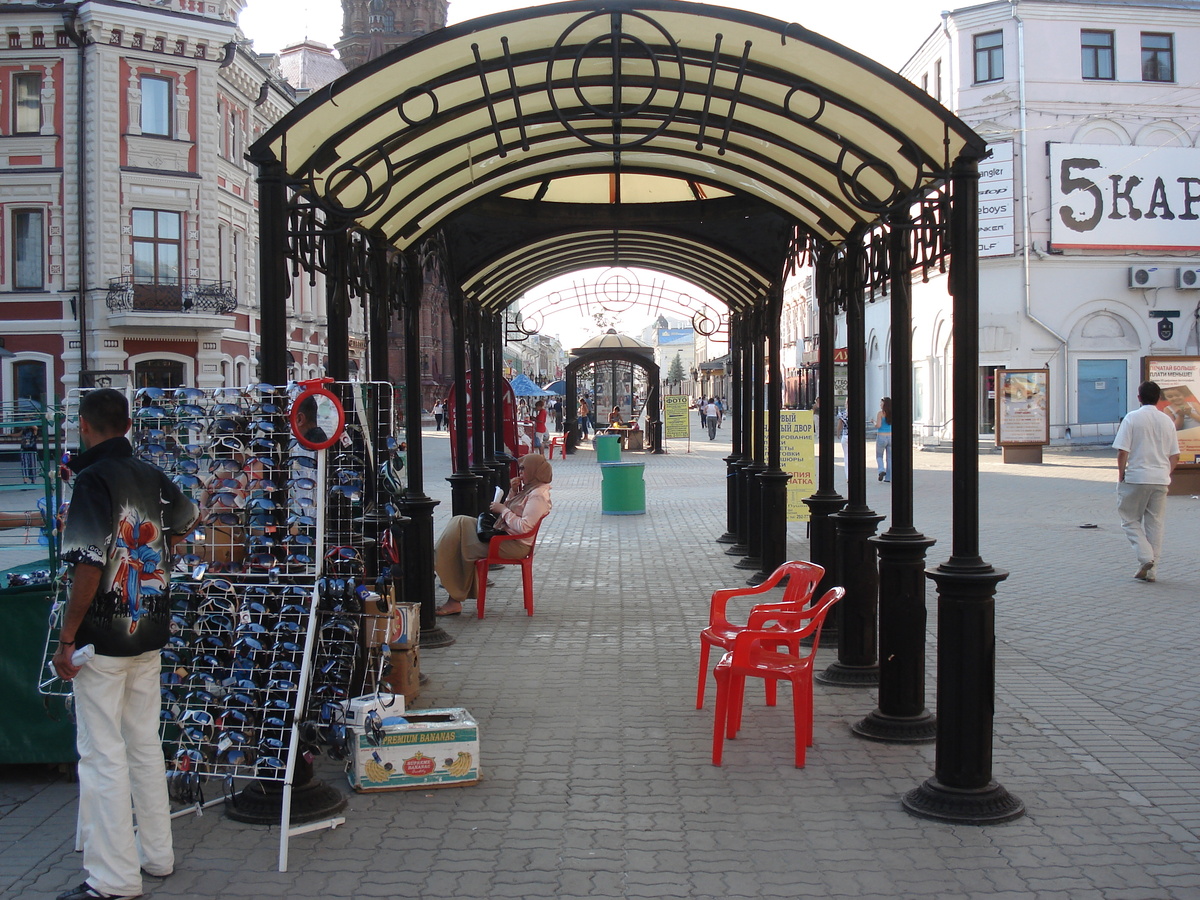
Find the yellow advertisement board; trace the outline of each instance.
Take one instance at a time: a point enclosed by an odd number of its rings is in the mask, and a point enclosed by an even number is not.
[[[814,418],[811,410],[782,410],[780,416],[781,470],[791,475],[787,487],[787,522],[809,521],[810,510],[803,500],[817,491],[816,476],[814,430]]]
[[[662,397],[663,403],[663,439],[686,439],[690,438],[689,421],[688,395],[672,395],[668,394]]]

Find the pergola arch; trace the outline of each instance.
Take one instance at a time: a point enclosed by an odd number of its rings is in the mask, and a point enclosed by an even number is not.
[[[955,317],[955,533],[951,559],[933,572],[944,601],[962,606],[961,632],[945,638],[963,658],[989,660],[990,594],[1002,577],[978,556],[977,388],[978,384],[977,163],[987,150],[984,140],[932,98],[890,70],[803,27],[747,12],[674,0],[573,0],[497,14],[433,32],[360,67],[309,97],[252,146],[250,156],[259,167],[263,377],[279,382],[286,376],[287,263],[327,273],[331,375],[347,377],[345,318],[352,298],[367,306],[371,373],[387,372],[386,334],[397,313],[404,321],[406,381],[420,383],[418,321],[424,279],[435,270],[447,285],[455,334],[457,408],[465,418],[467,372],[472,371],[474,464],[468,472],[464,448],[453,481],[454,512],[474,512],[506,467],[494,414],[504,308],[546,278],[591,266],[645,264],[708,289],[729,308],[733,428],[727,538],[759,580],[786,556],[786,474],[780,470],[781,344],[779,325],[784,279],[804,259],[815,264],[821,312],[822,453],[818,492],[813,498],[812,556],[848,587],[838,664],[853,675],[879,673],[875,635],[879,591],[917,604],[926,545],[911,524],[911,417],[910,274],[944,265],[948,256]],[[871,544],[877,517],[867,506],[861,458],[846,501],[832,486],[834,310],[847,310],[852,444],[863,439],[863,304],[880,289],[890,291],[893,341],[904,335],[892,371],[898,446],[892,529]],[[908,808],[918,814],[947,819],[946,808],[969,809],[971,816],[1013,817],[1011,798],[991,781],[989,756],[939,768]],[[409,485],[400,504],[409,519],[405,550],[409,559],[432,558],[432,501],[423,493],[419,395],[409,392]],[[986,689],[988,697],[938,697],[941,714],[955,721],[982,722],[977,710],[991,707],[991,681],[982,669],[976,678],[954,678],[959,693]],[[417,564],[404,574],[409,597],[422,601],[422,643],[437,633],[430,568]],[[910,725],[882,710],[894,697],[882,685],[874,736]],[[885,658],[924,666],[923,647],[889,648]],[[963,740],[955,748],[983,753],[984,740]],[[893,567],[882,585],[876,552]],[[922,699],[920,683],[899,694]],[[984,642],[965,649],[965,634]]]

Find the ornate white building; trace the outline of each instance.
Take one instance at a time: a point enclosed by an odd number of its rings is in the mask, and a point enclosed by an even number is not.
[[[243,155],[250,143],[295,105],[294,92],[281,76],[275,56],[256,56],[236,25],[244,0],[94,0],[64,7],[20,0],[6,4],[0,48],[0,332],[0,402],[28,398],[50,402],[81,383],[212,387],[253,383],[260,336],[257,294],[256,172]],[[297,378],[319,373],[324,356],[324,285],[301,278],[294,283],[289,345]]]

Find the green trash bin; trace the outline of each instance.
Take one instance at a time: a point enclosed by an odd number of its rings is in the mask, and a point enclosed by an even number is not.
[[[607,462],[602,465],[602,515],[640,515],[646,512],[645,504],[644,463],[638,462]]]
[[[621,456],[620,435],[599,435],[594,440],[594,446],[598,463],[611,463],[620,462]]]
[[[74,726],[69,717],[62,697],[45,697],[39,694],[37,686],[44,664],[43,658],[51,604],[50,585],[0,590],[0,613],[5,625],[0,634],[0,689],[5,699],[5,713],[0,722],[0,764],[63,763],[76,761]]]

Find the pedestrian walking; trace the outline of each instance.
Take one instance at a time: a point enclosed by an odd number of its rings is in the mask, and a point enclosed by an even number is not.
[[[22,429],[20,436],[20,456],[23,484],[35,484],[38,479],[38,470],[39,430],[37,426],[30,425]]]
[[[581,433],[581,440],[586,441],[589,435],[590,415],[590,408],[586,398],[581,398],[579,402],[578,411],[578,421]]]
[[[62,619],[53,666],[60,677],[73,681],[80,796],[78,818],[86,880],[75,889],[60,894],[56,900],[87,900],[140,897],[143,872],[162,877],[172,874],[174,861],[169,800],[160,737],[160,650],[168,641],[171,610],[169,591],[171,549],[197,522],[198,509],[160,469],[134,457],[132,445],[124,436],[131,423],[125,395],[110,388],[85,393],[79,408],[79,431],[85,451],[69,462],[77,476],[64,530],[62,560],[72,565],[68,603]],[[80,668],[70,661],[75,649],[91,644],[96,656]]]
[[[890,397],[881,398],[880,409],[875,419],[876,433],[876,454],[879,482],[890,482],[892,473],[892,409]]]
[[[839,439],[843,458],[844,470],[848,482],[850,475],[850,469],[848,451],[849,443],[848,412],[844,407],[837,411],[835,422],[835,434]]]
[[[707,401],[702,396],[697,405],[702,430],[707,427]]]
[[[1136,554],[1140,565],[1134,577],[1145,582],[1155,582],[1162,544],[1167,493],[1173,471],[1178,462],[1180,453],[1176,429],[1172,418],[1156,407],[1161,398],[1161,388],[1153,381],[1145,381],[1138,388],[1139,408],[1127,414],[1122,421],[1112,446],[1117,450],[1118,486],[1118,511],[1122,527]]]
[[[443,401],[439,399],[433,406],[433,413],[435,420],[435,429],[439,431],[443,429],[443,425],[445,413],[445,405]]]
[[[710,441],[715,440],[716,433],[719,422],[718,411],[715,398],[709,398],[705,410],[705,414],[707,421],[707,428]]]

